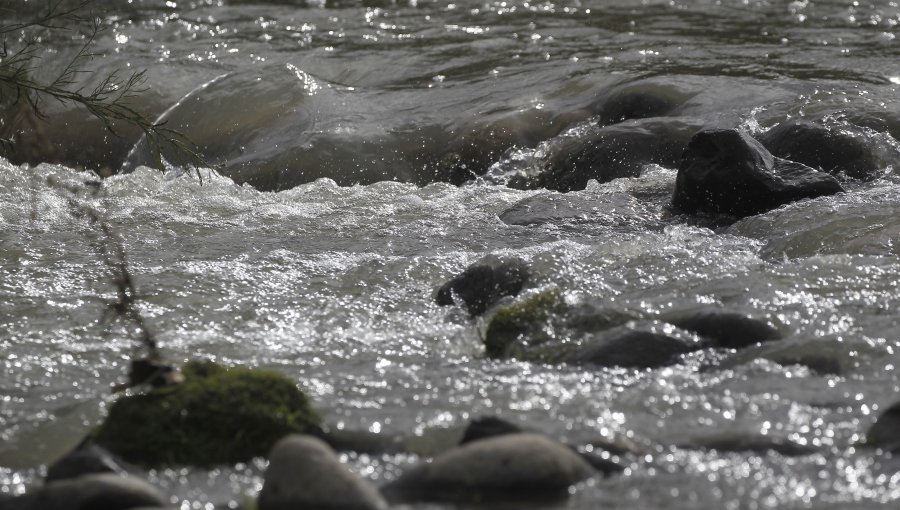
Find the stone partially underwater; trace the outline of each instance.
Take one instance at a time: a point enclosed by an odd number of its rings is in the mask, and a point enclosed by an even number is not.
[[[528,266],[522,260],[513,260],[489,260],[471,265],[458,275],[454,277],[439,288],[435,296],[436,303],[441,306],[456,304],[463,305],[472,317],[481,315],[489,308],[495,305],[504,297],[518,295],[531,276]]]
[[[146,393],[122,397],[111,405],[106,419],[89,439],[130,462],[144,466],[188,465],[201,466],[248,461],[254,457],[264,456],[279,439],[290,433],[316,433],[320,431],[320,421],[307,396],[298,389],[295,382],[276,372],[258,369],[226,368],[210,363],[193,362],[184,367],[185,382],[175,386],[156,388]]]
[[[834,177],[799,163],[775,157],[760,144],[746,133],[736,130],[707,130],[694,135],[684,152],[679,168],[672,203],[674,209],[683,213],[704,213],[723,214],[741,218],[765,212],[798,200],[836,194],[845,190]]]
[[[656,368],[678,363],[682,355],[704,349],[738,349],[782,339],[780,332],[768,323],[739,313],[717,310],[704,310],[655,318],[635,316],[612,309],[590,305],[574,305],[567,303],[559,291],[551,290],[539,293],[517,303],[498,309],[490,319],[484,337],[486,353],[491,358],[509,358],[546,363],[566,363],[601,367]]]

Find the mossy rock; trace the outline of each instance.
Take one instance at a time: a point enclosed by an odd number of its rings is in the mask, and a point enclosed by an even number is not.
[[[500,309],[492,316],[486,331],[484,341],[488,356],[495,358],[522,357],[526,344],[539,344],[545,342],[551,338],[550,323],[552,317],[565,314],[568,308],[563,298],[562,292],[557,289],[552,289],[537,294],[521,302]]]
[[[179,385],[154,389],[148,393],[123,397],[112,404],[106,419],[93,435],[93,440],[128,461],[146,466],[177,465],[208,466],[246,461],[257,456],[264,456],[279,439],[290,433],[316,433],[320,431],[320,418],[311,407],[308,397],[298,389],[294,381],[275,371],[259,369],[227,368],[208,362],[191,362],[184,367],[185,381]]]

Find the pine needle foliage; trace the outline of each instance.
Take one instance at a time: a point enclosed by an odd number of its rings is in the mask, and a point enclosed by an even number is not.
[[[93,88],[79,85],[79,76],[86,72],[85,67],[95,55],[91,49],[97,37],[107,27],[89,11],[91,0],[46,0],[46,7],[30,19],[21,20],[12,7],[0,7],[0,104],[10,108],[23,102],[38,119],[46,119],[46,103],[51,101],[82,106],[92,115],[101,121],[107,130],[116,136],[115,123],[122,122],[138,127],[155,157],[155,167],[160,170],[166,169],[161,153],[163,145],[174,147],[178,153],[186,156],[186,161],[197,168],[208,165],[193,143],[179,132],[151,119],[133,107],[133,99],[146,91],[146,72],[142,71],[125,74],[115,71],[106,75]],[[63,67],[46,79],[41,80],[34,78],[41,63],[42,41],[51,34],[82,34],[78,49]],[[15,142],[13,138],[0,138],[0,156],[11,150]],[[198,169],[197,176],[202,179]]]

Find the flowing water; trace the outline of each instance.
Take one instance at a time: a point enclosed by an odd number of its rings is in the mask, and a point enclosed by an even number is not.
[[[900,42],[895,41],[900,12],[897,2],[680,0],[548,1],[199,1],[99,2],[111,30],[100,35],[88,82],[113,69],[148,69],[148,88],[138,106],[188,134],[224,170],[221,176],[174,167],[164,174],[148,168],[150,153],[133,132],[112,138],[82,112],[48,104],[52,115],[35,136],[54,145],[54,161],[106,171],[124,162],[130,172],[109,178],[87,201],[103,211],[123,240],[145,312],[166,356],[177,361],[203,356],[226,364],[275,368],[298,381],[333,428],[409,436],[419,446],[404,454],[343,456],[356,470],[379,485],[441,448],[473,417],[492,414],[574,444],[625,437],[647,453],[626,459],[626,473],[580,485],[563,508],[893,508],[900,496],[900,468],[892,457],[857,446],[880,410],[897,401],[900,307],[900,155]],[[114,290],[92,244],[97,228],[74,214],[59,184],[85,178],[63,165],[20,166],[1,160],[0,182],[0,467],[0,493],[21,493],[38,480],[45,464],[69,449],[100,419],[137,346],[119,326],[102,323],[104,301]],[[513,184],[543,173],[565,151],[608,130],[690,133],[702,127],[739,127],[756,134],[796,117],[813,119],[861,138],[880,163],[874,180],[845,182],[848,193],[799,202],[725,226],[678,216],[669,209],[678,164],[653,158],[640,142],[611,159],[632,158],[618,180],[580,182],[567,193]],[[559,288],[567,300],[650,318],[714,307],[745,313],[774,323],[786,340],[740,352],[699,352],[668,368],[640,371],[486,359],[480,338],[486,323],[433,303],[434,288],[485,256],[522,258],[535,273],[524,294]],[[264,461],[212,470],[168,469],[148,474],[183,508],[234,507],[259,489]],[[728,452],[695,448],[712,437],[761,437],[788,440],[816,451],[792,458],[775,452]],[[50,38],[41,73],[71,56],[72,40]],[[501,221],[503,213],[527,199],[532,207],[515,221]],[[627,96],[656,98],[629,109]]]

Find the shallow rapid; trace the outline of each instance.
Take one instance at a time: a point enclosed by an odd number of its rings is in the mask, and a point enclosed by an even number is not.
[[[395,479],[405,468],[450,446],[471,418],[492,414],[570,444],[627,440],[645,453],[628,458],[624,474],[583,482],[560,508],[767,508],[890,509],[900,497],[900,467],[895,457],[859,446],[879,412],[899,400],[900,246],[900,101],[900,50],[895,42],[900,6],[843,1],[747,2],[425,2],[166,2],[147,0],[109,8],[113,31],[101,37],[96,69],[147,68],[150,90],[141,105],[194,139],[213,162],[224,163],[222,174],[172,164],[165,173],[149,168],[148,149],[134,132],[115,139],[89,120],[70,130],[80,112],[59,110],[35,135],[56,145],[55,153],[28,148],[54,162],[31,167],[0,161],[0,494],[20,494],[38,482],[47,464],[71,448],[101,419],[138,346],[119,323],[103,323],[105,301],[114,291],[94,245],[96,226],[75,214],[60,183],[81,183],[90,176],[72,169],[125,170],[78,199],[101,210],[123,241],[145,315],[167,358],[180,362],[201,356],[229,365],[272,367],[298,381],[332,428],[406,437],[410,452],[383,455],[343,454],[353,469],[379,486]],[[703,349],[666,368],[639,370],[489,359],[481,342],[490,317],[472,319],[461,306],[438,307],[433,296],[441,284],[483,258],[521,258],[533,273],[521,296],[501,302],[506,305],[555,288],[569,305],[603,308],[648,320],[712,308],[747,314],[775,325],[785,339],[739,351]],[[739,220],[682,215],[670,207],[681,149],[696,129],[737,127],[761,139],[774,126],[802,117],[861,141],[875,165],[869,178],[838,175],[847,192],[793,203]],[[265,460],[213,469],[163,469],[147,474],[181,509],[235,507],[260,490]],[[716,439],[763,436],[810,448],[808,455],[788,456],[773,451],[735,452],[705,448]]]

